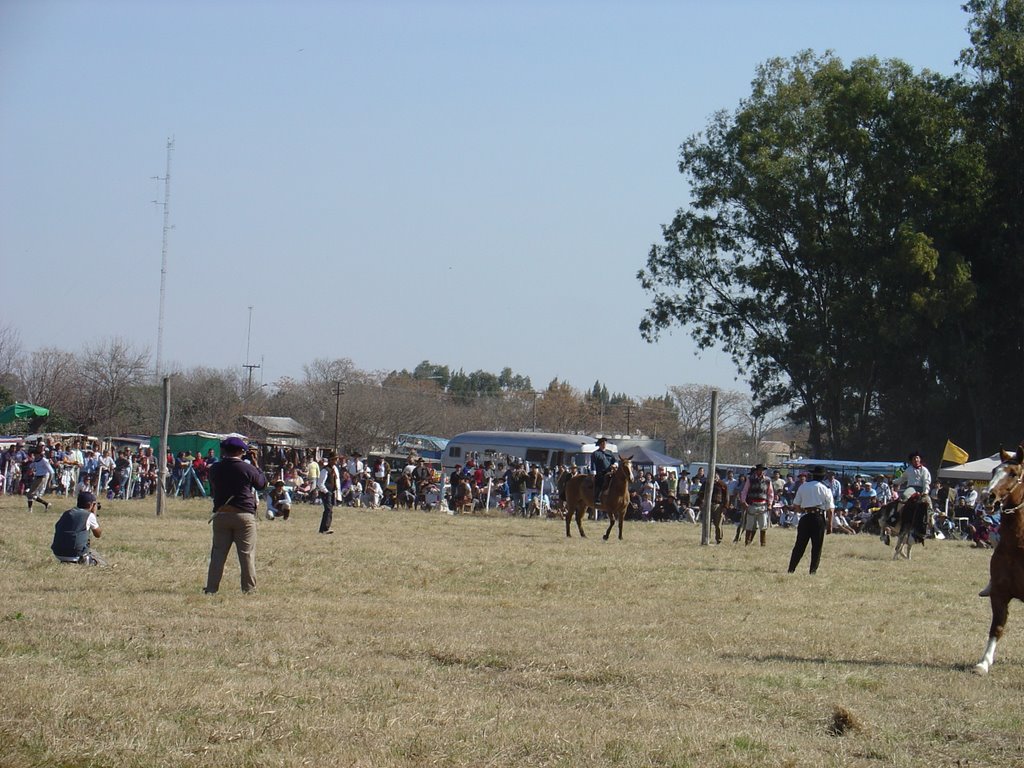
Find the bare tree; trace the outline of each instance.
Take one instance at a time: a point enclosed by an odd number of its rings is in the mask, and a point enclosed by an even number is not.
[[[50,347],[43,347],[17,360],[14,365],[14,372],[20,387],[20,393],[25,400],[48,408],[52,411],[69,412],[73,409],[79,388],[78,361],[72,353]]]
[[[565,382],[560,382],[557,378],[551,381],[537,403],[538,423],[541,428],[551,432],[564,433],[576,431],[582,428],[584,412],[584,404],[582,394]]]
[[[126,417],[127,396],[131,388],[143,384],[146,380],[151,369],[148,349],[138,349],[122,338],[114,337],[86,347],[79,358],[78,371],[81,383],[80,394],[80,408],[77,414],[81,427],[113,434],[118,434],[129,429],[133,419]]]
[[[15,368],[22,355],[22,346],[19,332],[10,325],[0,325],[0,379],[4,379],[14,374]]]
[[[262,390],[256,390],[247,402],[242,396],[244,386],[240,371],[234,368],[216,369],[204,367],[196,367],[173,374],[171,428],[173,432],[196,430],[206,430],[216,432],[230,432],[238,429],[238,421],[243,412],[251,411],[252,400],[264,396]]]

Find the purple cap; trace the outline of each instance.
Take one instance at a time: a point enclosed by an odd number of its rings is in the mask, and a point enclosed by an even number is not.
[[[232,436],[221,441],[220,446],[223,449],[237,449],[246,450],[248,447],[244,440],[236,436]]]

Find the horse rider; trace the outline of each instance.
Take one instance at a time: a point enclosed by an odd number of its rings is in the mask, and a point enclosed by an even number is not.
[[[599,436],[596,441],[597,447],[591,455],[591,468],[594,474],[594,499],[595,505],[599,504],[602,492],[606,482],[606,478],[612,467],[616,462],[615,454],[607,449],[607,437]]]
[[[744,517],[745,545],[749,545],[753,539],[755,529],[759,531],[760,545],[766,547],[766,535],[769,522],[769,512],[774,500],[773,486],[770,480],[765,474],[765,465],[759,463],[752,470],[740,494],[740,501],[745,510]]]
[[[909,466],[894,484],[895,490],[903,492],[898,495],[903,504],[918,493],[927,506],[926,529],[931,522],[933,510],[930,494],[932,478],[929,470],[922,463],[920,452],[914,451],[908,455]],[[923,538],[927,530],[918,532]]]

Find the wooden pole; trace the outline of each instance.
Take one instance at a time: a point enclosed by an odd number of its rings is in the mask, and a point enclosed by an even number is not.
[[[702,516],[701,545],[706,546],[710,544],[711,513],[717,458],[718,410],[718,390],[711,390],[710,448],[708,466],[708,470],[705,480]]]

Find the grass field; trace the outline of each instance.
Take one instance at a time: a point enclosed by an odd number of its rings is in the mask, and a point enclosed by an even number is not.
[[[158,520],[154,502],[105,502],[98,549],[117,566],[105,569],[58,565],[47,549],[61,504],[29,514],[22,499],[0,496],[0,703],[0,766],[1007,766],[1024,764],[1024,607],[1016,602],[991,675],[979,678],[968,670],[982,653],[990,616],[987,601],[974,596],[986,580],[988,553],[961,542],[930,542],[909,562],[894,562],[876,537],[827,537],[820,573],[785,574],[794,532],[772,529],[767,547],[700,547],[698,526],[626,523],[624,542],[600,540],[603,524],[585,523],[590,539],[566,539],[561,521],[466,517],[429,513],[337,509],[334,536],[317,536],[318,509],[300,504],[291,521],[260,522],[257,595],[242,596],[233,553],[219,595],[201,595],[210,544],[207,503],[174,501]]]

